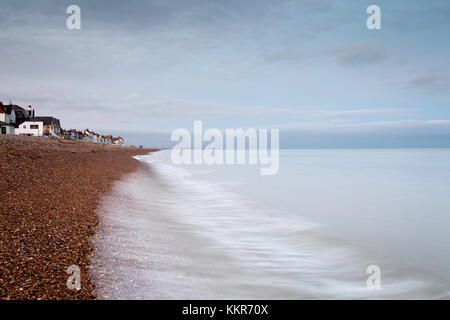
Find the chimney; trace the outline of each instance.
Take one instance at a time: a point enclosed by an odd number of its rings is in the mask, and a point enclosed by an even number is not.
[[[34,118],[35,114],[34,116],[34,110],[30,104],[28,107],[28,115],[30,118]]]

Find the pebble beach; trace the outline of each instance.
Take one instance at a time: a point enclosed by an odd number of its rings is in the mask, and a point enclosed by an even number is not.
[[[91,240],[95,233],[99,220],[96,210],[102,197],[109,192],[116,181],[138,169],[142,164],[131,156],[146,154],[157,149],[142,149],[96,144],[87,142],[20,136],[0,135],[0,299],[95,299],[94,284],[89,276],[89,258],[93,251]],[[81,290],[76,290],[67,288],[67,268],[72,265],[79,266],[81,273]]]

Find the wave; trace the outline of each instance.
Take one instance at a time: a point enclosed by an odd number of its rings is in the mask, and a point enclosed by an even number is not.
[[[95,240],[96,252],[93,262],[92,272],[100,298],[141,299],[370,299],[447,298],[448,292],[435,276],[390,259],[362,246],[357,246],[323,233],[321,225],[280,209],[276,210],[270,209],[233,191],[233,182],[222,179],[214,179],[214,172],[202,167],[193,172],[185,168],[171,165],[165,156],[148,155],[135,157],[147,165],[147,169],[139,171],[117,184],[113,193],[104,199],[101,209],[102,220]],[[366,267],[373,264],[382,266],[382,290],[369,290],[366,285],[367,276]],[[210,179],[199,179],[198,170]]]

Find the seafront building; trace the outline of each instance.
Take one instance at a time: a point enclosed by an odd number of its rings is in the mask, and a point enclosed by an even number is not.
[[[43,136],[44,134],[44,126],[42,121],[29,121],[27,120],[20,124],[18,128],[15,129],[15,134],[17,135],[38,136]]]
[[[18,126],[20,124],[26,120],[34,116],[34,110],[29,106],[27,111],[19,106],[15,105],[11,103],[8,105],[4,105],[0,100],[0,134],[15,134],[15,130]]]
[[[22,122],[16,130],[15,134],[19,135],[48,136],[55,137],[59,137],[61,133],[60,120],[53,117],[34,117],[26,119],[26,121]],[[38,127],[42,129],[37,131]]]
[[[11,104],[5,106],[0,100],[0,134],[11,134],[27,136],[40,136],[59,139],[85,141],[89,142],[107,144],[120,145],[124,145],[124,139],[121,137],[114,137],[111,135],[102,135],[88,129],[86,129],[79,131],[75,129],[65,130],[61,128],[60,120],[51,116],[35,116],[35,110],[30,106],[28,106],[27,110],[19,106]]]

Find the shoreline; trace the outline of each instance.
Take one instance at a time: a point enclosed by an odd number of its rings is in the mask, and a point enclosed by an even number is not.
[[[89,272],[89,258],[93,251],[92,239],[99,222],[97,210],[103,196],[111,190],[114,183],[144,165],[131,156],[147,154],[159,149],[141,149],[98,144],[78,141],[57,140],[45,138],[5,135],[0,135],[0,245],[2,249],[0,255],[0,299],[95,299],[95,287]],[[66,283],[70,275],[66,271],[70,265],[79,266],[81,273],[81,287],[80,291],[68,289]]]

